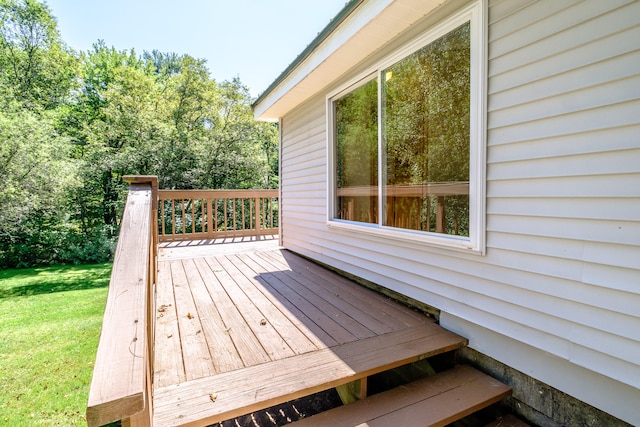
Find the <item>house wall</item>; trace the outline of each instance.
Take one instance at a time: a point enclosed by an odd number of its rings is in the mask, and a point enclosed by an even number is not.
[[[556,1],[504,0],[489,2],[489,17],[486,194],[486,252],[485,256],[406,242],[392,241],[327,226],[327,148],[326,95],[366,68],[368,63],[348,72],[334,85],[282,118],[282,243],[290,249],[441,309],[441,325],[468,336],[472,348],[630,423],[640,424],[640,153],[640,1]],[[369,59],[374,62],[400,46],[464,1],[453,1]]]

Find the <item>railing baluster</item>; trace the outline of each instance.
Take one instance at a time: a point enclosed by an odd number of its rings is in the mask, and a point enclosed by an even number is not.
[[[243,198],[242,201],[241,214],[242,212],[241,220],[242,218],[242,228],[243,232],[246,228],[245,211],[245,203],[246,199]]]
[[[227,212],[227,208],[228,200],[229,199],[225,198],[223,200],[224,203],[223,208],[223,217],[224,231],[228,231],[227,222],[228,224]]]
[[[437,201],[436,224],[436,233],[444,233],[445,227],[445,196],[437,196]]]
[[[231,198],[232,204],[232,208],[233,226],[233,231],[237,231],[236,216],[236,200],[234,197],[232,200]]]
[[[162,226],[162,230],[161,234],[164,236],[166,234],[165,231],[165,200],[161,200],[161,205],[162,219],[162,223],[161,228]]]
[[[268,199],[269,203],[269,228],[273,228],[273,216],[274,208],[273,199],[271,198]]]
[[[172,225],[172,234],[174,235],[176,234],[175,229],[175,204],[173,198],[171,201]]]
[[[204,199],[200,199],[201,201],[200,206],[201,210],[200,215],[200,232],[203,233],[205,232],[205,201]]]
[[[196,230],[195,229],[196,225],[195,220],[195,203],[196,199],[192,199],[191,202],[191,230],[192,234],[195,234]]]
[[[256,224],[255,231],[257,236],[260,236],[261,225],[262,211],[260,204],[260,198],[256,196],[255,200],[256,208],[255,206],[256,218]]]
[[[218,233],[221,229],[221,225],[220,221],[221,215],[221,207],[220,203],[221,199],[218,197],[216,197],[213,202],[214,208],[213,206],[213,211],[212,213],[214,217],[214,231],[216,234],[216,239],[218,234]]]
[[[206,199],[207,203],[207,236],[212,237],[213,237],[213,231],[212,205],[212,201],[211,197]]]
[[[186,200],[182,199],[181,204],[181,215],[182,229],[182,233],[183,235],[186,234],[185,225],[185,201]]]
[[[250,230],[254,230],[256,228],[252,225],[253,221],[254,215],[254,210],[255,210],[253,205],[251,199],[248,199],[250,213],[249,211],[249,228]]]

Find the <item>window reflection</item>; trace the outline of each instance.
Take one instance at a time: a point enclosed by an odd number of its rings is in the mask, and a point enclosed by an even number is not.
[[[336,206],[336,218],[369,223],[377,223],[378,186],[378,117],[377,80],[372,80],[334,102],[336,154],[336,187],[337,191]]]
[[[404,228],[465,236],[469,236],[469,193],[468,188],[469,172],[470,112],[470,26],[468,22],[383,71],[384,80],[382,85],[384,176],[384,225]]]
[[[335,218],[399,228],[469,237],[470,107],[470,23],[466,23],[379,73],[380,81],[373,79],[333,101],[336,186],[336,200]],[[383,211],[379,216],[378,196],[383,196],[381,207]],[[382,171],[378,170],[379,155],[382,156]],[[379,188],[378,173],[382,174],[382,188]],[[378,124],[379,107],[382,119],[380,130]],[[381,87],[381,94],[378,100],[378,83]],[[383,134],[379,146],[379,129]]]

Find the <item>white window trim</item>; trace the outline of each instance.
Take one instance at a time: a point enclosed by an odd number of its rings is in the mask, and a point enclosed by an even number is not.
[[[333,229],[378,236],[385,239],[399,240],[474,253],[484,255],[486,244],[485,238],[486,230],[486,179],[485,174],[486,156],[487,48],[487,0],[480,0],[462,9],[434,26],[391,55],[387,56],[365,72],[352,79],[327,96],[327,176],[329,180],[327,190],[327,225]],[[471,78],[470,109],[469,229],[469,237],[465,237],[406,229],[339,219],[334,218],[336,190],[334,108],[334,101],[375,78],[378,78],[378,102],[380,106],[382,71],[463,24],[470,21],[470,44],[471,48],[470,71]],[[382,188],[383,172],[381,155],[379,158],[378,189]],[[378,212],[382,215],[381,205],[383,201],[380,196]],[[380,148],[382,135],[380,125],[378,134]]]

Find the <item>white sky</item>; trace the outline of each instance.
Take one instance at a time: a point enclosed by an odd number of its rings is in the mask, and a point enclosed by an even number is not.
[[[58,22],[58,27],[63,40],[76,51],[88,51],[97,40],[103,39],[107,46],[113,46],[119,50],[135,48],[137,54],[147,51],[173,52],[206,59],[212,77],[219,81],[228,80],[237,77],[249,88],[252,96],[256,97],[265,90],[345,5],[346,0],[45,0]]]

